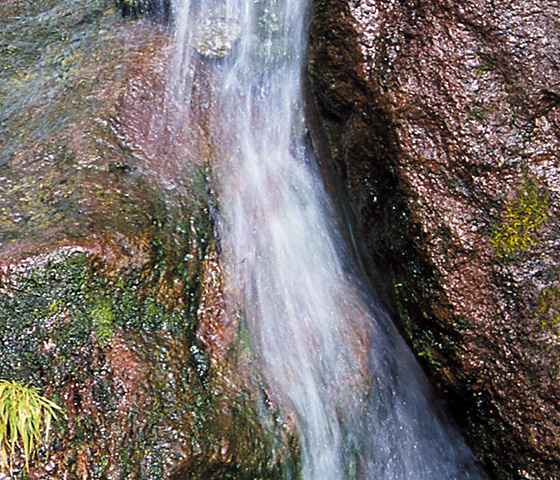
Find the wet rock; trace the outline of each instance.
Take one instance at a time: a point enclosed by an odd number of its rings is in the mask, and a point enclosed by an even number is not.
[[[558,389],[560,233],[558,229],[560,112],[559,105],[559,20],[556,3],[527,0],[514,4],[505,1],[423,2],[317,0],[314,7],[310,52],[312,78],[338,170],[350,189],[369,248],[387,268],[389,285],[378,285],[384,299],[395,307],[405,335],[441,389],[446,392],[477,454],[498,478],[557,478],[560,471],[560,393]]]
[[[207,186],[209,150],[202,131],[188,125],[176,130],[163,127],[162,99],[169,46],[169,34],[158,24],[123,21],[111,2],[56,0],[45,2],[1,2],[0,69],[0,313],[0,378],[30,383],[64,408],[66,414],[57,421],[49,447],[31,467],[32,478],[223,478],[234,475],[238,478],[273,477],[289,469],[296,448],[292,433],[268,400],[249,359],[232,349],[237,320],[227,313],[221,300],[221,268],[212,237],[211,205]],[[189,143],[176,136],[188,133]]]
[[[192,27],[191,42],[192,46],[198,53],[204,57],[213,58],[220,58],[228,55],[232,53],[235,43],[239,39],[241,31],[241,25],[236,21],[228,18],[222,13],[217,8],[204,13],[197,24]]]
[[[115,4],[120,10],[123,17],[132,17],[137,18],[144,15],[152,15],[165,22],[170,20],[172,7],[171,6],[171,0],[115,0]]]

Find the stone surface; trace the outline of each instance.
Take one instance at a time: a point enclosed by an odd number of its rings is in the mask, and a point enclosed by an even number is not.
[[[249,360],[233,350],[237,320],[226,313],[222,298],[220,265],[214,245],[207,182],[209,154],[203,131],[190,126],[168,127],[163,119],[164,78],[167,72],[170,36],[164,27],[153,22],[124,19],[111,1],[7,0],[0,3],[0,378],[30,384],[63,407],[66,414],[56,422],[49,447],[31,467],[30,478],[59,479],[278,478],[289,468],[296,448],[292,433],[267,397]],[[22,464],[15,458],[16,474]]]
[[[560,18],[558,1],[449,1],[341,0],[316,0],[314,9],[310,47],[311,74],[339,173],[347,183],[369,247],[390,272],[385,284],[377,285],[387,302],[396,306],[404,333],[436,382],[448,397],[477,454],[498,479],[551,479],[560,476],[560,391],[558,387],[560,298],[560,253],[559,228],[560,162],[557,154],[560,137]]]

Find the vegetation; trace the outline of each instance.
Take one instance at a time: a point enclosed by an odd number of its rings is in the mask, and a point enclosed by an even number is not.
[[[541,318],[541,323],[544,328],[549,327],[556,331],[557,331],[560,326],[560,287],[554,285],[550,285],[539,293],[537,300],[537,310]]]
[[[61,411],[59,406],[39,394],[37,389],[28,387],[16,382],[0,381],[0,470],[6,471],[12,468],[12,463],[15,457],[16,452],[23,452],[25,463],[25,469],[29,470],[29,459],[37,453],[38,446],[42,443],[47,443],[52,420],[57,418],[56,412]]]
[[[97,338],[101,347],[104,348],[111,339],[113,335],[113,332],[115,317],[110,304],[107,300],[102,300],[96,304],[96,306],[89,312],[97,331]]]
[[[535,178],[526,177],[522,188],[512,202],[506,206],[505,220],[493,230],[491,240],[498,256],[504,258],[510,258],[514,255],[526,250],[535,243],[538,234],[548,218],[548,191],[538,187]]]

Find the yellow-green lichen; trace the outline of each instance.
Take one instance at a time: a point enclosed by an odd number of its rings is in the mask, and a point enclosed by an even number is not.
[[[513,201],[506,206],[503,222],[492,230],[491,241],[498,257],[509,258],[530,248],[537,241],[537,236],[548,219],[548,211],[549,199],[548,192],[543,188],[539,188],[535,179],[530,177],[526,177],[523,186]]]
[[[552,285],[544,289],[538,294],[537,301],[537,309],[541,322],[542,328],[551,328],[556,331],[560,328],[560,286]]]

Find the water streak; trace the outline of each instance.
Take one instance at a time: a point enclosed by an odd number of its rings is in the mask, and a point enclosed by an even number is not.
[[[301,0],[185,0],[176,4],[177,25],[175,61],[169,94],[186,105],[182,119],[188,122],[194,90],[205,88],[213,103],[209,106],[219,182],[220,232],[232,307],[243,311],[252,353],[278,403],[296,416],[302,456],[301,477],[306,480],[375,479],[451,479],[484,478],[467,446],[441,410],[420,368],[385,314],[375,304],[357,276],[332,214],[333,210],[307,144],[301,94],[302,67],[305,59],[308,4]],[[197,84],[197,67],[211,68],[211,78],[205,86]]]

